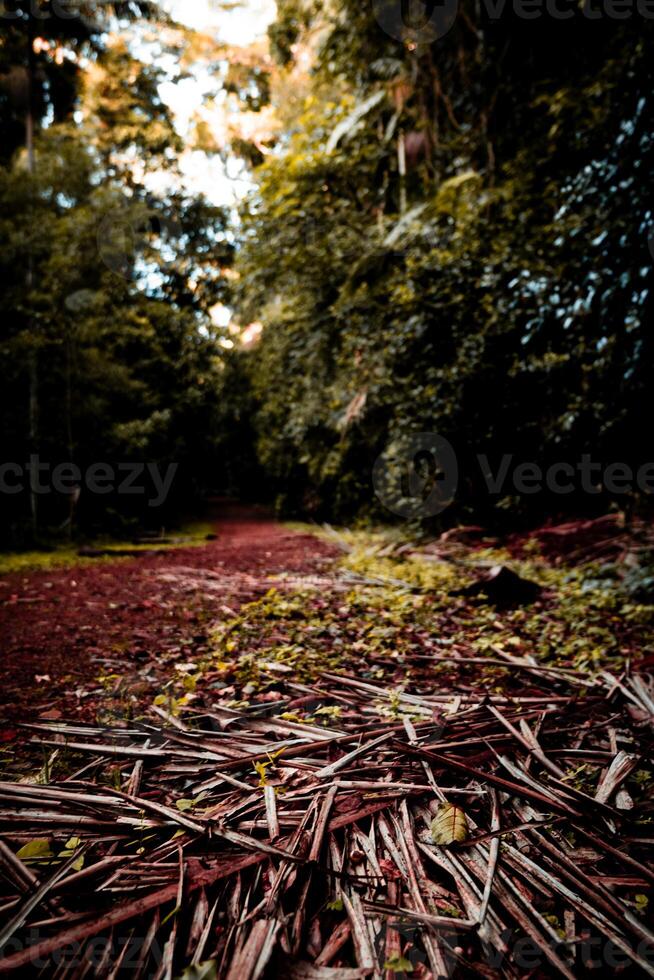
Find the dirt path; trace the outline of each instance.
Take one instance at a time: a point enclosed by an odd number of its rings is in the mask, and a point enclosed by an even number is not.
[[[65,717],[93,721],[101,714],[130,712],[156,692],[171,659],[192,659],[205,653],[211,622],[231,615],[242,605],[289,577],[319,573],[332,554],[329,546],[310,535],[289,531],[270,518],[264,511],[223,504],[215,514],[217,540],[201,545],[138,558],[30,574],[13,575],[0,579],[0,679],[3,702],[0,737],[12,741],[16,720]]]

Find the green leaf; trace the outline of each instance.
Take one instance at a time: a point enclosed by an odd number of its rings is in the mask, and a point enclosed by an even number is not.
[[[17,857],[27,862],[53,858],[54,854],[51,848],[49,839],[36,839],[29,842],[20,849],[17,853]]]
[[[398,973],[402,972],[407,973],[413,972],[413,964],[407,959],[400,954],[393,954],[384,964],[384,969],[387,970]]]
[[[431,836],[435,844],[446,846],[456,842],[461,842],[466,840],[468,836],[468,824],[466,814],[458,807],[449,803],[443,803],[439,808],[438,812],[431,825]]]
[[[180,799],[176,801],[176,808],[182,812],[192,809],[196,804],[196,800],[186,799]]]
[[[334,900],[327,903],[327,909],[334,911],[342,911],[344,908],[344,903],[342,898],[338,898]]]
[[[216,980],[217,976],[217,968],[215,960],[211,960],[200,964],[188,967],[180,976],[177,980]]]
[[[82,844],[82,840],[77,837],[72,837],[67,841],[65,849],[60,852],[58,856],[63,859],[68,860],[73,857],[76,851]],[[83,854],[80,854],[76,861],[72,865],[72,869],[75,871],[79,871],[84,867],[85,859]]]

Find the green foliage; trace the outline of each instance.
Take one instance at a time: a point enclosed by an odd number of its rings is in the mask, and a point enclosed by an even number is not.
[[[505,18],[489,26],[469,3],[448,37],[418,50],[390,39],[374,20],[372,6],[341,0],[326,10],[293,1],[281,4],[272,37],[284,65],[304,46],[317,45],[313,92],[277,152],[256,168],[257,189],[243,212],[243,245],[239,259],[241,317],[264,322],[263,339],[238,361],[255,397],[257,449],[282,509],[344,516],[375,509],[370,480],[373,462],[386,445],[411,430],[440,432],[454,444],[463,472],[458,507],[487,516],[520,506],[534,513],[579,506],[576,497],[490,499],[474,465],[474,455],[514,453],[522,460],[576,460],[591,447],[599,458],[642,461],[647,454],[637,435],[637,419],[652,408],[649,378],[653,275],[646,237],[654,226],[644,173],[654,164],[651,24],[594,24],[592,45],[581,15],[565,28],[546,17],[534,25]],[[397,166],[400,134],[405,137],[409,170],[404,186]],[[593,505],[608,506],[604,495]]]
[[[627,596],[597,579],[597,569],[591,566],[573,570],[551,565],[540,557],[518,562],[500,550],[474,550],[454,561],[426,560],[424,556],[387,555],[400,545],[395,534],[359,532],[344,536],[352,551],[340,560],[340,584],[352,583],[352,588],[322,588],[309,579],[304,588],[272,589],[266,596],[243,607],[237,616],[216,628],[211,637],[212,654],[198,667],[203,685],[210,684],[227,704],[244,706],[253,698],[273,697],[280,680],[290,674],[303,683],[324,687],[323,674],[350,670],[353,656],[357,658],[357,678],[385,686],[385,696],[375,704],[380,718],[398,721],[404,718],[419,720],[423,717],[403,691],[421,689],[420,666],[429,671],[431,685],[435,674],[447,678],[454,669],[459,681],[475,689],[505,693],[522,689],[528,674],[511,667],[510,657],[554,668],[574,668],[590,679],[601,671],[618,669],[626,657],[640,657],[654,640],[654,618],[639,615]],[[537,603],[499,612],[494,606],[458,598],[461,589],[479,578],[480,570],[500,562],[543,586],[545,598]],[[337,727],[339,715],[318,702],[309,709],[294,711],[288,721]]]
[[[32,166],[21,146],[26,129],[0,171],[0,313],[3,325],[0,340],[4,372],[0,409],[3,432],[3,458],[24,465],[32,452],[53,466],[72,461],[83,471],[94,463],[177,464],[179,468],[167,510],[149,514],[142,497],[82,497],[76,518],[86,532],[123,531],[135,519],[161,527],[181,505],[188,509],[214,478],[220,433],[216,395],[222,379],[220,332],[211,321],[211,308],[228,297],[224,273],[234,249],[228,240],[226,213],[203,199],[180,192],[175,178],[182,144],[158,86],[176,73],[162,43],[158,61],[135,54],[145,42],[143,22],[119,39],[105,32],[119,14],[130,19],[143,15],[167,22],[154,4],[104,5],[105,19],[75,35],[74,22],[55,17],[38,22],[43,38],[57,43],[64,22],[75,69],[67,111],[57,103],[57,87],[43,86],[43,105],[34,97],[36,133]],[[28,494],[2,499],[1,545],[30,544]],[[0,52],[8,62],[21,59],[27,22],[3,21]],[[68,500],[52,495],[39,501],[40,532],[59,527],[68,517]],[[58,59],[45,47],[31,73],[37,88],[41,60],[55,72]],[[6,105],[7,119],[26,115],[27,107]],[[27,409],[32,396],[36,404],[36,433]],[[160,193],[151,192],[150,176],[159,175]]]

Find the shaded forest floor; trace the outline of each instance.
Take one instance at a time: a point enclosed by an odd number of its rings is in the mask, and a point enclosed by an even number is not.
[[[261,597],[278,583],[278,578],[317,572],[336,549],[306,534],[288,531],[259,510],[224,504],[216,523],[217,539],[200,546],[173,548],[141,557],[96,562],[0,577],[0,680],[3,690],[0,738],[12,740],[15,719],[69,717],[85,722],[129,717],[145,710],[165,685],[174,664],[207,655],[208,629],[219,618],[231,617],[241,605]]]
[[[590,975],[654,975],[654,936],[651,931],[654,691],[651,678],[654,607],[637,603],[622,588],[614,566],[626,541],[617,524],[556,529],[499,543],[475,529],[417,543],[393,532],[291,531],[259,513],[232,507],[217,520],[215,541],[152,556],[0,578],[0,623],[5,710],[0,791],[0,946],[7,943],[0,971],[63,976],[226,977],[232,980],[282,975],[304,980],[366,977]]]

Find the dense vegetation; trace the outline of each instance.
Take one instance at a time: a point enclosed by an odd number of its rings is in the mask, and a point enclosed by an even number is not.
[[[281,146],[256,169],[258,188],[244,215],[244,248],[240,264],[243,312],[264,322],[263,341],[240,360],[256,396],[258,452],[286,507],[345,515],[374,506],[370,477],[374,460],[386,445],[414,430],[442,433],[454,444],[463,472],[457,511],[528,510],[532,517],[553,510],[609,506],[607,494],[488,498],[473,460],[481,452],[496,462],[507,452],[524,461],[578,461],[585,452],[601,462],[643,462],[650,451],[639,421],[651,413],[652,306],[651,195],[648,178],[654,159],[651,23],[638,19],[589,21],[579,13],[570,20],[521,20],[508,14],[493,22],[465,2],[449,34],[428,44],[397,41],[379,28],[380,6],[341,1],[328,7],[284,0],[270,35],[278,57],[292,74],[294,59],[311,47],[315,63],[307,98],[287,124]]]
[[[51,469],[63,463],[73,463],[83,475],[94,464],[127,465],[180,466],[164,515],[189,502],[212,478],[217,438],[218,338],[209,310],[226,294],[222,271],[230,263],[232,248],[225,235],[226,214],[199,197],[189,198],[176,179],[181,142],[170,111],[158,93],[167,73],[176,79],[184,73],[182,57],[188,37],[171,26],[154,4],[83,5],[79,16],[61,17],[45,3],[38,19],[32,3],[22,3],[22,17],[2,20],[0,40],[0,118],[3,164],[0,168],[0,302],[3,384],[0,399],[4,462],[24,468],[31,455]],[[71,516],[66,493],[2,494],[2,541],[15,544],[37,535],[44,539]],[[149,494],[86,494],[83,483],[76,521],[86,528],[118,529],[134,518],[160,525],[163,511],[148,508]],[[18,471],[6,475],[7,486],[17,485]],[[158,174],[161,190],[153,190],[152,176]],[[113,481],[116,491],[125,474]]]
[[[652,217],[649,175],[654,163],[652,24],[635,13],[627,19],[521,19],[507,11],[496,19],[466,0],[445,36],[385,29],[397,4],[280,0],[268,45],[234,53],[175,24],[153,3],[82,5],[74,16],[35,16],[33,3],[16,3],[17,16],[0,21],[0,244],[3,461],[23,465],[35,454],[52,465],[73,462],[82,472],[99,462],[180,467],[165,508],[149,509],[146,495],[82,494],[75,521],[83,528],[120,526],[133,519],[159,525],[210,488],[276,500],[281,510],[346,518],[362,512],[382,513],[370,484],[375,459],[416,431],[438,432],[453,444],[462,473],[457,498],[446,519],[526,514],[529,520],[565,510],[605,510],[612,494],[488,494],[476,456],[484,453],[496,471],[505,453],[522,462],[578,462],[585,453],[601,464],[651,462],[641,420],[651,415]],[[196,149],[246,161],[254,185],[238,216],[185,190],[178,171],[185,144],[160,87],[196,73],[199,60],[215,79],[216,89],[247,113],[249,127],[217,137],[206,117],[195,126]],[[59,495],[2,494],[2,543],[17,544],[66,524],[70,503]],[[219,302],[235,309],[235,326],[263,325],[259,342],[233,347],[210,313]],[[621,495],[617,504],[632,509],[634,495]]]

